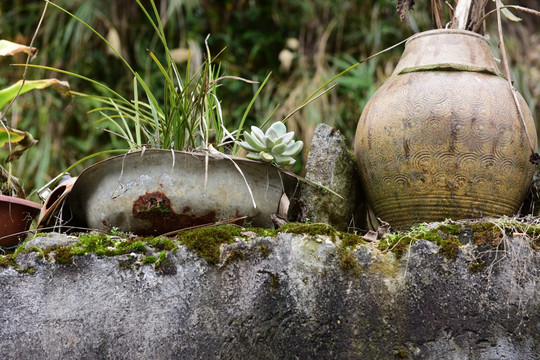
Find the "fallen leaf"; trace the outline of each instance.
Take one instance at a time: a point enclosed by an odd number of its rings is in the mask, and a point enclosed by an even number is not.
[[[378,240],[378,233],[372,230],[369,230],[366,234],[362,236],[363,239],[369,242],[373,242],[377,240]]]
[[[30,56],[35,56],[37,52],[37,48],[27,46],[12,42],[5,40],[0,40],[0,56],[11,56],[22,52],[25,53],[32,55]]]
[[[15,129],[9,128],[0,128],[0,148],[9,147],[9,154],[6,160],[8,162],[18,159],[26,150],[36,144],[38,141],[34,139],[30,133]],[[10,147],[6,146],[7,143],[11,143]]]
[[[19,94],[19,95],[35,89],[43,89],[51,86],[57,90],[61,91],[65,95],[69,95],[70,87],[68,81],[63,81],[53,78],[54,79],[31,80],[27,80],[24,84]],[[8,103],[16,96],[21,86],[22,80],[20,80],[8,87],[0,90],[0,109],[4,107]]]

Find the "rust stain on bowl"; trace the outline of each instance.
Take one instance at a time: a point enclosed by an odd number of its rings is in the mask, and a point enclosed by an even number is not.
[[[155,192],[147,192],[143,195],[133,202],[132,213],[134,218],[151,222],[151,229],[142,229],[136,232],[141,235],[162,234],[171,231],[204,224],[215,222],[217,212],[213,210],[201,216],[190,214],[191,210],[187,205],[183,209],[183,213],[179,214],[174,211],[170,200],[163,192],[157,191]]]

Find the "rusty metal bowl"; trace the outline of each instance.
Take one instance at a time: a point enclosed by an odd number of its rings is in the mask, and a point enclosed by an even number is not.
[[[457,30],[433,30],[413,36],[408,42],[394,73],[376,92],[363,110],[356,132],[355,153],[364,189],[371,207],[378,216],[396,228],[406,228],[421,222],[515,214],[524,200],[532,179],[534,167],[529,161],[530,151],[526,134],[519,118],[512,94],[505,79],[500,75],[486,39],[473,32]],[[535,147],[537,142],[533,118],[523,98],[518,94],[528,131]]]
[[[113,157],[89,167],[79,175],[68,197],[69,206],[74,216],[81,222],[91,228],[109,230],[114,227],[122,231],[131,232],[142,235],[158,235],[184,228],[234,219],[241,223],[248,222],[254,226],[268,227],[272,225],[271,214],[277,213],[280,200],[284,191],[279,169],[269,164],[249,160],[241,158],[176,151],[151,149]]]
[[[33,220],[39,213],[41,208],[40,204],[27,200],[9,196],[0,195],[0,246],[5,248],[14,247],[24,240],[26,236],[26,232],[29,228]]]

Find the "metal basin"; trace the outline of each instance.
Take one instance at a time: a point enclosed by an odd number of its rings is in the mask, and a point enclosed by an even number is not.
[[[280,170],[272,165],[235,157],[227,158],[222,156],[152,149],[143,152],[139,151],[114,157],[91,166],[82,172],[75,183],[68,198],[69,207],[77,220],[91,228],[107,230],[113,228],[142,235],[161,234],[188,227],[247,217],[236,221],[241,223],[248,222],[254,226],[268,227],[272,225],[271,214],[276,213],[283,191]]]

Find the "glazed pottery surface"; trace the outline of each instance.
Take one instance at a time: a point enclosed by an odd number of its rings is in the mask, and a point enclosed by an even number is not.
[[[242,225],[245,221],[255,226],[267,227],[272,225],[271,214],[277,213],[283,190],[279,169],[271,165],[245,159],[183,152],[162,150],[146,150],[117,156],[87,168],[77,179],[68,197],[68,203],[74,216],[91,228],[102,229],[116,228],[142,235],[150,234],[157,235],[183,228],[206,224],[243,217],[248,217],[239,221]],[[250,189],[253,194],[253,200],[250,194]]]
[[[369,202],[377,216],[397,228],[405,228],[420,222],[515,214],[524,200],[533,176],[534,166],[528,161],[531,154],[526,134],[519,119],[517,109],[506,80],[499,74],[486,40],[475,33],[456,30],[436,30],[416,35],[407,42],[405,51],[393,75],[377,91],[363,110],[356,132],[355,153],[361,177]],[[523,98],[517,93],[523,111],[528,132],[536,149],[536,133],[532,116]]]
[[[0,195],[0,246],[8,248],[18,245],[26,236],[26,232],[29,228],[33,220],[40,212],[41,205],[27,200],[8,196]]]

